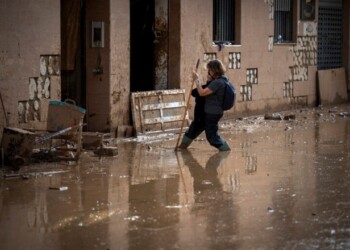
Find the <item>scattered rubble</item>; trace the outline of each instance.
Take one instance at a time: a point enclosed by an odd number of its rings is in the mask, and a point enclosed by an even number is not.
[[[94,154],[100,157],[105,156],[116,156],[118,154],[118,150],[116,146],[100,146],[102,147],[98,147],[95,151],[94,149]]]
[[[265,114],[264,119],[267,120],[295,120],[296,118],[295,114],[291,114],[283,115],[279,113],[274,113],[270,114]]]
[[[31,177],[47,176],[51,176],[55,174],[58,174],[68,172],[67,170],[56,170],[54,171],[45,171],[35,172],[17,173],[11,173],[5,174],[2,176],[6,179],[16,179],[21,178],[26,180],[30,178]]]
[[[1,146],[2,150],[2,165],[9,165],[15,170],[19,170],[22,166],[45,161],[57,161],[78,162],[82,149],[93,150],[98,156],[113,156],[117,155],[117,148],[115,144],[115,138],[109,133],[82,133],[85,110],[70,103],[57,101],[50,101],[48,111],[47,126],[47,131],[30,131],[18,128],[6,127],[3,130]]]
[[[267,120],[283,120],[283,116],[279,113],[273,113],[271,114],[265,114],[264,119]]]
[[[66,186],[50,186],[49,189],[52,190],[64,191],[68,190],[68,187]]]
[[[74,131],[75,135],[80,133],[82,139],[71,143],[67,143],[67,133],[72,133],[72,126],[67,127],[52,133],[40,134],[36,132],[23,130],[16,128],[5,128],[3,134],[2,147],[4,156],[11,156],[11,162],[13,167],[18,170],[20,166],[28,164],[46,161],[55,161],[58,155],[64,160],[69,161],[78,156],[76,151],[85,150],[91,150],[97,157],[108,156],[116,156],[118,153],[117,143],[121,142],[129,142],[146,143],[148,146],[147,150],[150,151],[154,148],[149,144],[177,139],[177,133],[162,133],[152,135],[122,138],[116,138],[110,133],[88,132],[81,132],[81,126],[75,126],[79,129]],[[257,130],[275,128],[278,126],[287,131],[293,130],[295,126],[315,126],[319,119],[332,122],[338,117],[346,118],[350,116],[350,106],[347,104],[337,107],[330,107],[328,108],[321,106],[314,108],[304,108],[295,110],[270,113],[260,116],[241,117],[237,119],[225,120],[220,122],[220,129],[231,133],[241,131],[251,133]],[[65,137],[65,144],[57,146],[51,144],[51,142],[57,139],[56,135]],[[318,119],[309,121],[308,117],[313,115]],[[2,157],[3,165],[6,157]],[[82,115],[78,113],[81,122]],[[269,122],[271,121],[281,121],[279,122]],[[205,140],[199,138],[196,140]],[[61,154],[58,153],[60,148]],[[8,175],[7,178],[12,178]],[[79,156],[75,160],[79,159]]]

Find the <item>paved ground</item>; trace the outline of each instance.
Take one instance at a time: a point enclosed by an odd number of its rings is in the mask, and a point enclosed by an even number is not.
[[[350,104],[335,107],[296,110],[280,113],[282,118],[290,115],[291,120],[267,120],[262,117],[250,117],[240,120],[223,122],[221,128],[223,137],[229,141],[233,150],[229,153],[218,153],[202,137],[195,141],[187,151],[175,152],[174,148],[177,140],[177,134],[118,141],[119,154],[115,157],[104,157],[100,159],[89,152],[84,153],[78,166],[64,163],[43,163],[23,167],[17,173],[19,178],[0,178],[0,249],[350,249]],[[10,169],[4,168],[2,174],[9,174]],[[64,187],[62,191],[51,188]]]

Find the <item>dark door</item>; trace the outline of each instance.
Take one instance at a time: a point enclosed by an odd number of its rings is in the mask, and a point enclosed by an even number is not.
[[[131,0],[130,5],[130,50],[130,87],[131,92],[154,90],[154,63],[153,59],[154,51],[154,46],[153,42],[155,37],[153,31],[153,27],[155,14],[154,7],[154,0]]]
[[[61,90],[62,100],[70,99],[75,101],[76,105],[86,108],[86,83],[85,60],[85,5],[85,0],[61,0]]]

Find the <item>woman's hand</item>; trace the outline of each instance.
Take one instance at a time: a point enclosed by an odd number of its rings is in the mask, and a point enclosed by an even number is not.
[[[211,94],[214,92],[209,88],[205,88],[204,90],[201,84],[199,79],[199,75],[195,72],[192,73],[192,77],[193,81],[197,84],[196,85],[198,92],[198,94],[201,96],[206,96]],[[209,79],[208,76],[207,79]],[[209,78],[212,79],[212,77]]]
[[[199,79],[199,74],[195,72],[193,72],[192,75],[192,80],[195,81]]]

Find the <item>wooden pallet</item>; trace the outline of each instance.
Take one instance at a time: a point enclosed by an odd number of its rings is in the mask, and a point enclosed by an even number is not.
[[[177,132],[180,128],[184,113],[186,109],[185,106],[185,89],[175,89],[173,90],[164,90],[154,91],[136,92],[131,94],[133,123],[135,130],[137,136],[150,134],[170,132]],[[189,122],[188,111],[186,114],[187,126],[189,125],[190,121]]]

